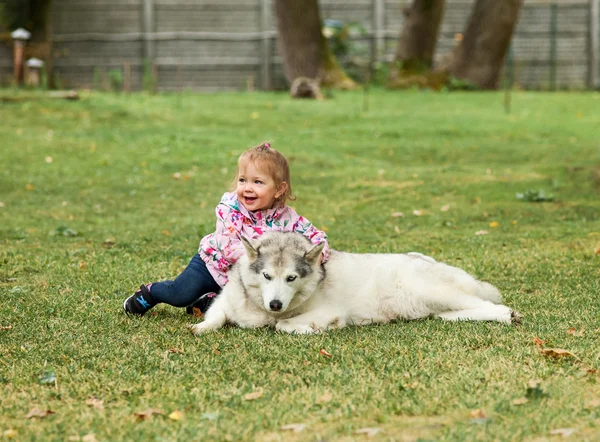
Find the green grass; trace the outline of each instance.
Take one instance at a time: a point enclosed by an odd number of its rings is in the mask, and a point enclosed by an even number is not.
[[[283,94],[147,95],[86,94],[77,102],[46,99],[34,93],[27,101],[0,104],[0,440],[76,440],[92,433],[98,441],[137,440],[364,440],[355,430],[369,426],[382,429],[372,440],[546,440],[554,429],[573,428],[572,440],[600,440],[600,355],[600,257],[593,251],[600,241],[600,93],[514,93],[512,114],[504,114],[501,93],[392,93],[374,90],[365,114],[361,92],[339,93],[325,102],[293,101]],[[175,277],[195,253],[200,237],[214,229],[214,207],[229,185],[239,152],[266,139],[290,158],[297,211],[328,232],[332,248],[357,252],[421,252],[462,268],[500,287],[506,304],[524,313],[524,324],[518,328],[488,323],[447,323],[429,320],[339,330],[317,336],[288,336],[269,330],[226,329],[197,339],[185,327],[193,320],[179,309],[161,305],[144,318],[129,318],[122,313],[122,301],[141,283]],[[540,355],[535,336],[545,341],[544,347],[568,349],[578,357],[555,360]],[[527,190],[542,190],[555,196],[552,202],[523,202],[514,196]],[[153,408],[165,413],[140,422],[133,413]],[[44,418],[24,418],[33,407],[56,412]],[[281,432],[280,426],[293,423],[307,424],[301,433]],[[85,404],[93,396],[103,401],[103,410]],[[56,383],[38,383],[46,372],[55,374]],[[243,396],[262,389],[263,397],[248,401]],[[167,418],[173,410],[183,413],[180,421]],[[521,406],[512,403],[529,394],[529,401]],[[583,336],[568,334],[572,327]]]

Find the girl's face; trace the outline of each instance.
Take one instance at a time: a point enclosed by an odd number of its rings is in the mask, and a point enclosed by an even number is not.
[[[267,171],[260,168],[253,163],[249,163],[238,170],[238,176],[236,192],[238,199],[248,211],[253,211],[270,209],[274,206],[276,199],[284,193],[287,187],[287,183],[283,182],[277,186],[273,178]]]

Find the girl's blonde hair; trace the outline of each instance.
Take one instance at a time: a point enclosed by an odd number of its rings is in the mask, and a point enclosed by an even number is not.
[[[283,206],[289,198],[292,202],[297,198],[292,194],[292,189],[289,165],[287,159],[278,151],[272,148],[268,142],[264,142],[242,153],[238,159],[238,167],[232,185],[232,189],[236,189],[240,169],[246,165],[251,163],[268,173],[275,183],[278,188],[282,182],[287,182],[287,189],[282,195],[277,198],[276,205]]]

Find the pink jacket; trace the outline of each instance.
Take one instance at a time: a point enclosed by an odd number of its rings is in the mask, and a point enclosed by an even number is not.
[[[198,252],[205,263],[209,271],[217,283],[222,287],[228,282],[227,271],[244,253],[244,248],[241,242],[241,235],[248,239],[256,239],[265,232],[270,231],[298,232],[310,239],[313,244],[326,243],[322,253],[322,262],[329,260],[330,252],[327,242],[327,235],[313,226],[308,220],[296,213],[294,209],[287,206],[254,212],[250,212],[240,203],[235,193],[225,193],[216,209],[217,220],[215,232],[206,236],[201,240]]]

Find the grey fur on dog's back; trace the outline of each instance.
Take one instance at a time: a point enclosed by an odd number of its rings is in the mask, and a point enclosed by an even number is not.
[[[417,253],[403,254],[355,254],[333,251],[328,262],[321,264],[322,245],[313,246],[302,234],[270,232],[251,242],[244,240],[246,253],[230,271],[230,281],[206,314],[205,321],[192,327],[197,334],[218,328],[228,322],[244,327],[273,326],[282,331],[297,333],[311,333],[344,326],[348,324],[359,325],[388,322],[395,319],[416,319],[433,316],[448,320],[485,320],[512,323],[518,315],[509,308],[500,304],[500,292],[491,284],[479,281],[464,271]]]

